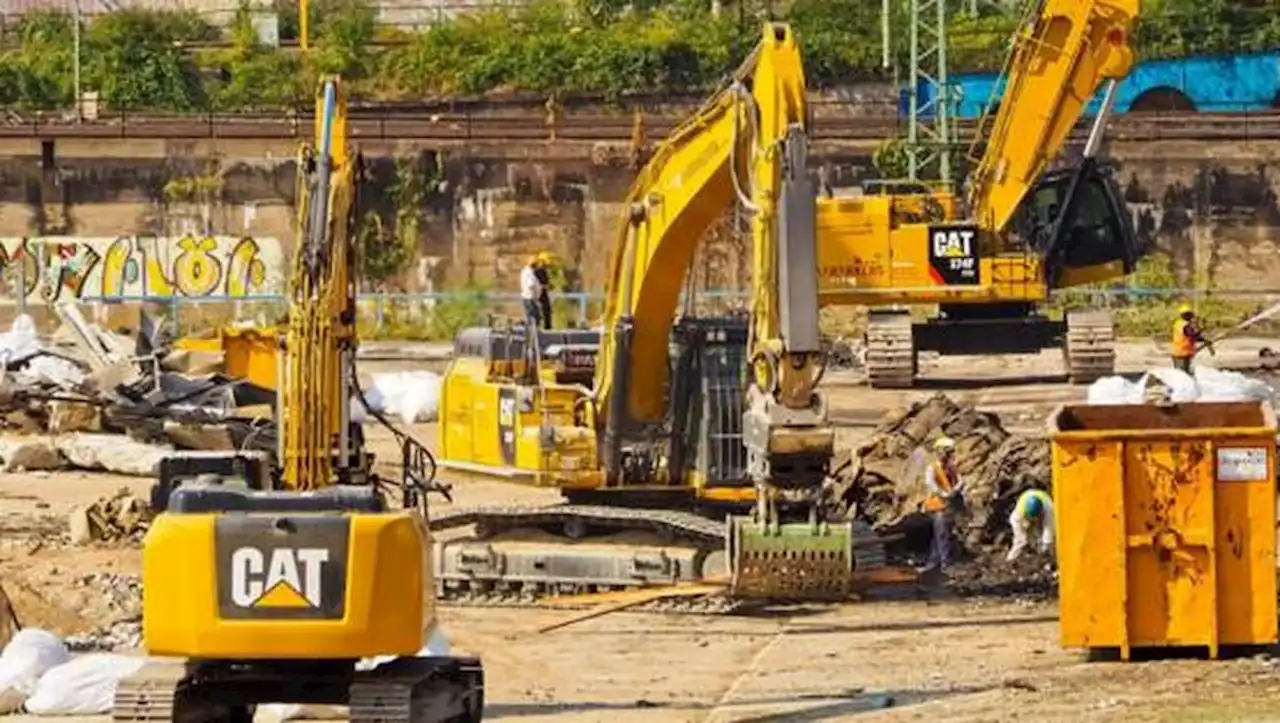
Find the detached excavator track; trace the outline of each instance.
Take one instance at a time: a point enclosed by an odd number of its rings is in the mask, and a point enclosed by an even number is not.
[[[438,599],[443,605],[485,607],[551,607],[569,609],[590,607],[552,598],[703,582],[728,577],[726,548],[728,529],[726,523],[686,511],[564,504],[544,507],[496,507],[451,511],[431,518],[429,528],[438,531],[476,524],[479,532],[475,537],[437,541],[435,573]],[[725,614],[741,608],[747,601],[725,594],[667,597],[630,608],[641,613]],[[885,547],[868,525],[855,522],[854,565],[861,572],[886,566]],[[534,528],[555,528],[565,539],[541,542],[502,541],[494,538],[504,532]],[[636,532],[656,533],[659,541],[650,545],[591,540],[591,533]]]
[[[1114,321],[1111,313],[1103,311],[1084,311],[1067,313],[1067,330],[1063,348],[1067,374],[1070,382],[1076,384],[1087,384],[1115,373],[1116,359]]]
[[[886,311],[871,312],[867,330],[866,370],[870,386],[874,388],[903,389],[913,387],[916,374],[916,352],[911,317],[908,312]]]

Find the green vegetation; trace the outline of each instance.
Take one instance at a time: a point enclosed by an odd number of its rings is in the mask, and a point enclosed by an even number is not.
[[[469,285],[447,298],[438,299],[434,304],[427,304],[421,298],[386,299],[375,302],[362,302],[357,317],[357,332],[361,338],[370,338],[428,341],[451,341],[461,329],[487,325],[489,313],[494,311],[495,303],[487,289],[476,285]]]
[[[429,156],[396,160],[395,180],[386,188],[386,195],[393,208],[391,223],[385,223],[377,210],[369,209],[359,223],[358,240],[360,278],[372,288],[366,290],[386,292],[392,290],[410,261],[417,257],[422,237],[421,228],[428,195],[437,191],[442,178],[438,158]]]
[[[1260,304],[1252,302],[1214,296],[1211,292],[1193,299],[1178,297],[1176,290],[1187,286],[1176,279],[1171,258],[1163,254],[1154,254],[1139,261],[1136,271],[1119,283],[1064,290],[1054,296],[1053,306],[1060,311],[1111,306],[1115,316],[1117,334],[1123,337],[1148,338],[1164,341],[1168,336],[1179,305],[1184,302],[1193,304],[1201,323],[1209,333],[1232,327],[1260,310]],[[1196,279],[1193,288],[1206,289],[1210,287],[1206,279]]]
[[[711,0],[535,0],[523,7],[504,7],[443,22],[415,34],[380,27],[369,0],[319,0],[312,5],[313,51],[304,57],[294,48],[264,48],[253,31],[249,6],[245,4],[229,26],[218,30],[196,13],[128,10],[88,19],[82,32],[82,88],[96,91],[109,109],[261,111],[308,102],[318,74],[341,73],[357,96],[380,101],[503,91],[599,93],[614,99],[627,93],[698,89],[712,86],[740,61],[757,38],[759,17],[768,9],[792,22],[803,44],[811,85],[893,77],[893,70],[881,68],[880,3],[863,0],[721,0],[722,13],[711,15]],[[1224,0],[1147,0],[1138,37],[1143,57],[1264,49],[1280,45],[1280,0],[1261,0],[1248,4]],[[73,99],[73,22],[67,14],[43,12],[26,15],[0,42],[0,104],[30,109],[69,108]],[[955,15],[949,30],[949,57],[954,71],[1000,68],[1016,21],[1001,15],[967,16],[952,2]],[[286,42],[297,37],[297,3],[278,3],[281,33]],[[899,69],[905,65],[906,43],[899,41],[894,48]],[[907,26],[901,13],[891,20],[899,31]]]

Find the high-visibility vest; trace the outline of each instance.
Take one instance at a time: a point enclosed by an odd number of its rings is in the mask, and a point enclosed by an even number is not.
[[[935,481],[938,487],[943,491],[949,493],[954,489],[954,483],[947,471],[945,466],[940,459],[934,459],[933,466]],[[936,494],[930,494],[924,503],[924,509],[928,512],[934,512],[944,510],[947,506],[947,501]]]
[[[1173,323],[1172,333],[1171,356],[1179,358],[1189,358],[1195,356],[1195,341],[1191,336],[1187,334],[1187,326],[1191,323],[1180,318]]]

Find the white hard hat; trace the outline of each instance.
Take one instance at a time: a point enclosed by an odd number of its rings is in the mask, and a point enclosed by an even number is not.
[[[944,436],[937,439],[934,444],[934,448],[939,451],[951,449],[955,448],[955,441],[948,437]]]

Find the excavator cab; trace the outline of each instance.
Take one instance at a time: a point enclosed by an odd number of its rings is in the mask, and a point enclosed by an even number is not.
[[[1109,169],[1086,159],[1080,166],[1047,173],[1020,207],[1011,224],[1015,236],[1030,242],[1031,247],[1043,258],[1050,288],[1062,288],[1119,278],[1132,272],[1145,251],[1139,242],[1119,187]]]

